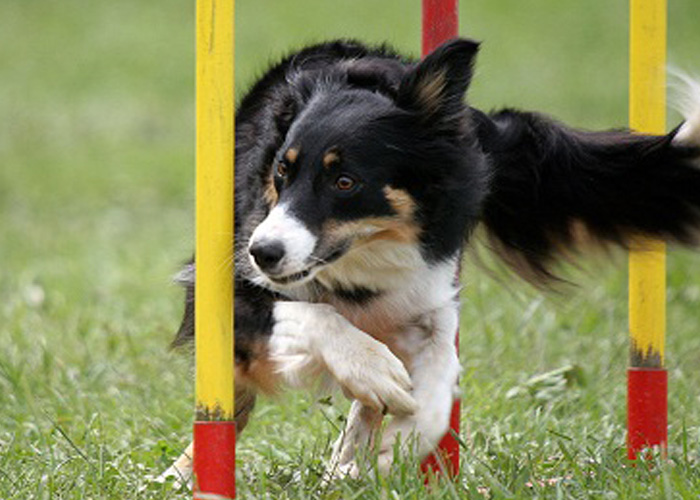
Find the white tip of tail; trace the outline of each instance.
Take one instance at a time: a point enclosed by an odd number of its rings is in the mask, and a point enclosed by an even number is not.
[[[670,74],[672,81],[671,87],[674,91],[675,96],[674,100],[675,106],[684,117],[685,121],[676,135],[673,140],[675,144],[683,146],[700,146],[700,81],[678,70],[670,70]]]

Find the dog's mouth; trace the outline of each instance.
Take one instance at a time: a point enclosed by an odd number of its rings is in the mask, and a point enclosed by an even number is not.
[[[284,286],[297,285],[310,281],[317,272],[336,261],[346,253],[347,247],[344,245],[330,251],[324,258],[313,257],[315,262],[305,269],[288,274],[280,275],[273,275],[264,273],[266,278],[276,285]]]
[[[298,282],[301,282],[309,277],[317,266],[313,266],[302,271],[282,276],[266,275],[267,278],[274,283],[280,285],[287,285],[294,284]]]

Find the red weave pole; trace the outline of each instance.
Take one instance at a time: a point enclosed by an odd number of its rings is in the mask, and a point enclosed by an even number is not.
[[[232,499],[236,498],[235,477],[235,468],[231,466],[235,463],[236,432],[235,421],[197,421],[194,425],[194,475],[196,483],[194,487],[194,500]]]
[[[457,0],[422,0],[422,54],[425,56],[446,41],[458,36],[458,5]],[[449,475],[456,475],[459,470],[459,443],[456,437],[459,433],[460,425],[460,402],[457,398],[453,405],[450,421],[450,430],[439,443],[437,451],[426,458],[422,464],[421,468],[423,472],[431,471],[437,474],[446,468]],[[458,330],[455,342],[458,350],[459,344],[459,331]]]
[[[458,33],[458,9],[457,0],[422,0],[422,51],[423,57],[449,39],[457,37]]]
[[[667,419],[667,371],[662,368],[641,368],[629,367],[628,372],[628,434],[627,438],[628,450],[628,459],[633,460],[638,458],[638,452],[646,448],[660,447],[662,453],[666,454],[668,424]]]

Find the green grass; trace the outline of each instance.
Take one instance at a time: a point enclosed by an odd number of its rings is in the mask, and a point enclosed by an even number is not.
[[[169,280],[193,247],[193,2],[3,0],[0,4],[0,117],[0,499],[173,498],[188,496],[147,482],[147,476],[162,471],[188,442],[192,412],[191,360],[166,349],[180,317],[181,293]],[[288,393],[276,401],[260,401],[254,420],[239,442],[238,484],[241,498],[403,499],[412,498],[698,498],[700,492],[700,290],[697,254],[676,250],[669,258],[668,361],[670,381],[670,460],[631,469],[624,459],[626,331],[625,264],[621,255],[565,272],[580,285],[546,296],[469,263],[465,266],[462,321],[463,469],[458,481],[424,487],[409,458],[389,477],[369,477],[323,485],[319,479],[346,405],[339,397],[332,407],[305,393]],[[470,99],[479,107],[519,106],[548,112],[584,128],[622,126],[626,123],[627,18],[625,2],[491,2],[478,0],[461,2],[462,33],[485,41]],[[237,7],[237,75],[240,91],[280,53],[311,41],[340,36],[390,42],[414,55],[418,52],[419,2],[239,0]],[[680,67],[699,70],[700,8],[695,0],[670,1],[670,61]],[[567,386],[554,376],[533,386],[530,377],[571,365],[579,367],[579,381]]]

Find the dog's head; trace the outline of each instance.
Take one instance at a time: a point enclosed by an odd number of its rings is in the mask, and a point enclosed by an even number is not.
[[[462,101],[472,74],[472,64],[478,45],[468,40],[454,40],[442,46],[418,64],[387,76],[375,60],[376,75],[371,66],[362,68],[364,82],[374,82],[370,85],[354,84],[358,62],[346,61],[333,73],[307,74],[302,104],[297,105],[283,144],[276,153],[265,196],[270,208],[269,214],[253,232],[248,247],[252,263],[269,280],[277,285],[292,286],[303,283],[350,252],[358,251],[376,240],[417,247],[426,261],[434,261],[452,257],[461,247],[465,233],[476,221],[486,189],[484,159],[470,130],[468,109]]]

